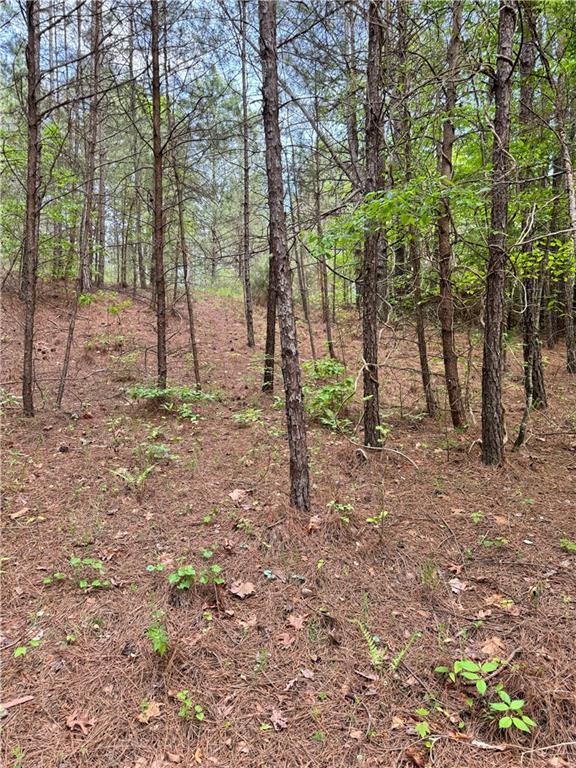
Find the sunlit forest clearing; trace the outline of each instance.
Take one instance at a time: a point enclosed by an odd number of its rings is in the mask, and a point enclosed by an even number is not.
[[[350,0],[326,2],[99,0],[7,0],[0,12],[1,133],[2,485],[0,763],[8,768],[328,767],[567,768],[576,765],[576,526],[575,147],[576,5],[570,2]]]

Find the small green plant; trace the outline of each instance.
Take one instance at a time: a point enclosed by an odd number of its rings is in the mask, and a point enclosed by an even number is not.
[[[173,461],[176,457],[171,451],[169,447],[162,443],[152,443],[145,448],[145,452],[148,462]]]
[[[147,629],[146,634],[152,645],[153,652],[163,658],[169,649],[169,638],[166,627],[163,621],[163,613],[159,611],[154,614],[154,623]]]
[[[210,513],[209,513],[203,517],[202,522],[207,525],[210,524],[215,521],[220,511],[220,510],[216,507],[212,509]]]
[[[503,537],[499,536],[492,539],[488,539],[486,538],[482,540],[482,545],[487,548],[494,548],[498,549],[503,548],[508,544],[508,540]]]
[[[15,407],[19,405],[20,399],[2,387],[0,387],[0,410]]]
[[[393,672],[397,671],[398,668],[413,646],[417,640],[422,637],[422,632],[418,631],[413,632],[408,641],[402,649],[393,658],[390,663],[390,670]]]
[[[78,578],[78,587],[82,590],[104,588],[109,587],[111,583],[109,579],[104,578],[105,570],[102,561],[92,558],[80,558],[76,556],[71,556],[68,561]],[[92,572],[95,571],[98,575],[94,578]]]
[[[19,746],[15,746],[11,751],[10,756],[14,758],[14,762],[11,768],[24,768],[24,762],[26,755],[25,751]]]
[[[440,674],[446,674],[450,680],[454,683],[459,679],[466,684],[474,684],[478,692],[483,696],[487,689],[487,684],[484,676],[496,671],[501,665],[501,661],[497,659],[488,660],[482,663],[477,663],[469,659],[461,659],[454,662],[452,670],[445,666],[440,666],[436,667],[435,671]]]
[[[315,360],[310,360],[303,363],[302,368],[305,374],[310,378],[314,380],[328,380],[335,377],[341,376],[345,371],[345,366],[340,362],[333,358],[328,357]]]
[[[560,542],[561,548],[567,552],[572,553],[576,553],[576,542],[567,537],[563,537]]]
[[[188,690],[182,690],[176,693],[176,697],[182,704],[178,712],[178,716],[186,720],[192,717],[199,721],[205,720],[205,714],[201,704],[195,704],[191,698]]]
[[[120,467],[109,471],[114,475],[122,479],[128,488],[138,494],[142,492],[145,482],[154,469],[154,465],[149,465],[141,469],[136,469],[132,471],[124,467]]]
[[[54,583],[54,582],[58,582],[66,580],[67,576],[64,572],[55,572],[54,573],[46,577],[42,581],[42,585],[50,585]]]
[[[222,569],[220,565],[216,564],[212,564],[211,566],[198,569],[191,565],[184,565],[172,572],[168,574],[168,583],[179,590],[190,589],[194,584],[207,585],[219,585],[224,584],[224,580],[221,575]]]
[[[266,669],[270,655],[270,652],[266,649],[259,649],[256,655],[256,659],[254,667],[254,671],[258,674],[262,673]]]
[[[386,520],[389,515],[389,512],[385,510],[381,510],[377,515],[366,518],[366,522],[370,525],[377,527],[382,525],[382,523]]]
[[[504,730],[513,727],[522,732],[531,733],[532,729],[537,726],[537,723],[522,712],[526,702],[522,699],[512,699],[506,691],[500,685],[497,690],[500,701],[491,702],[489,706],[491,712],[498,713],[499,720],[498,727]]]
[[[354,506],[350,503],[340,503],[335,500],[331,500],[328,504],[328,508],[332,510],[339,515],[340,521],[347,525],[350,523],[350,513],[354,511]]]
[[[424,562],[421,569],[421,580],[423,585],[429,589],[433,589],[438,585],[439,579],[438,567],[434,561],[429,558],[427,558]]]
[[[430,712],[427,708],[422,707],[416,710],[415,713],[421,719],[416,722],[414,726],[417,733],[421,739],[425,739],[431,732],[431,728],[429,723],[427,719],[426,719]]]
[[[24,656],[31,650],[35,649],[39,647],[41,642],[41,638],[36,637],[26,643],[26,644],[16,647],[13,652],[13,657],[16,658]]]
[[[262,411],[258,408],[250,407],[239,413],[233,415],[233,419],[239,427],[247,427],[256,424],[262,424]]]
[[[471,513],[470,517],[474,524],[479,524],[484,517],[484,513],[480,511],[476,511]]]
[[[317,742],[322,743],[326,741],[326,737],[323,731],[319,730],[316,730],[313,734],[312,736],[313,740]]]
[[[386,657],[386,649],[379,646],[380,640],[379,636],[373,635],[365,624],[358,620],[357,624],[366,643],[372,665],[378,670],[382,667]]]

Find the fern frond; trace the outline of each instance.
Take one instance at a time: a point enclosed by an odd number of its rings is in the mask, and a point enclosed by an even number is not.
[[[365,624],[360,621],[356,621],[367,646],[372,665],[377,669],[381,668],[385,659],[386,652],[384,648],[379,648],[374,639],[374,637]]]

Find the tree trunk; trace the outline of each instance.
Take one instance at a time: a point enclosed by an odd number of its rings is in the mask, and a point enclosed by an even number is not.
[[[378,284],[379,232],[374,229],[368,229],[365,236],[362,282],[362,305],[363,347],[364,443],[369,446],[376,446],[380,442],[379,428],[380,424],[379,403],[378,346],[377,312],[378,306]],[[383,35],[380,11],[382,5],[381,0],[370,0],[368,12],[368,52],[367,75],[366,132],[366,178],[365,193],[369,194],[378,190],[380,181],[380,164],[379,160],[382,104],[381,91],[381,66]]]
[[[267,309],[265,350],[264,359],[264,369],[262,390],[265,392],[273,392],[274,385],[275,361],[276,308],[277,300],[275,258],[272,248],[272,243],[270,237],[270,248],[271,254],[269,259],[268,270]]]
[[[22,281],[22,292],[25,306],[22,400],[24,416],[34,417],[33,391],[34,385],[33,355],[38,255],[38,242],[40,207],[40,157],[41,151],[40,120],[38,108],[40,69],[40,36],[39,3],[35,0],[27,0],[26,7],[27,41],[26,54],[27,76],[27,166],[25,223]]]
[[[252,296],[250,274],[250,191],[249,184],[250,178],[249,155],[249,124],[248,101],[247,65],[246,42],[246,13],[248,0],[239,0],[240,6],[241,66],[242,92],[243,157],[243,200],[242,204],[243,224],[243,230],[240,269],[242,279],[248,348],[255,347]]]
[[[90,290],[92,281],[91,269],[92,257],[94,252],[93,223],[93,217],[95,178],[95,161],[98,130],[99,85],[101,49],[101,30],[102,8],[101,0],[92,0],[91,7],[92,65],[92,93],[90,101],[86,147],[86,174],[84,208],[80,244],[80,257],[81,267],[80,288],[81,292]]]
[[[263,73],[263,110],[270,219],[270,236],[276,276],[276,285],[282,359],[282,369],[285,389],[290,463],[290,501],[293,506],[304,512],[310,511],[310,487],[303,397],[291,284],[290,267],[287,245],[286,221],[283,201],[282,154],[279,121],[276,32],[276,4],[263,0],[259,0],[260,53]]]
[[[489,256],[486,283],[486,298],[484,342],[482,376],[482,462],[489,465],[500,464],[504,459],[505,426],[502,399],[502,346],[505,296],[506,236],[508,216],[508,199],[510,179],[510,157],[509,153],[511,113],[512,75],[514,64],[513,43],[517,8],[515,0],[500,0],[496,73],[495,78],[495,109],[493,151],[491,226],[488,241]]]
[[[465,425],[466,417],[459,376],[454,329],[454,302],[452,286],[452,271],[453,257],[451,239],[452,230],[449,197],[444,197],[441,202],[440,214],[438,220],[438,261],[440,288],[440,299],[438,307],[438,315],[440,324],[446,385],[451,416],[453,426],[457,428]],[[449,186],[453,176],[453,147],[455,140],[455,131],[453,122],[453,115],[457,102],[456,84],[458,73],[458,65],[462,8],[462,0],[455,0],[452,7],[452,31],[447,50],[447,78],[445,90],[446,95],[445,106],[446,118],[443,123],[440,164],[440,173]]]
[[[166,334],[166,306],[164,264],[163,258],[164,240],[163,183],[163,150],[161,142],[161,105],[160,82],[159,53],[159,3],[155,0],[151,0],[152,92],[153,163],[154,186],[153,191],[153,255],[155,286],[157,338],[158,388],[166,389],[167,375]]]
[[[327,349],[330,358],[334,359],[336,357],[333,343],[330,316],[328,293],[328,279],[326,261],[326,257],[323,249],[322,240],[321,195],[319,140],[318,132],[319,116],[318,96],[316,92],[315,97],[315,109],[314,116],[316,128],[315,133],[315,142],[314,165],[315,172],[314,181],[314,191],[316,226],[319,245],[319,272],[323,323],[325,328]],[[317,89],[316,72],[315,74],[315,89]]]
[[[523,280],[525,305],[522,316],[525,406],[514,449],[518,449],[524,442],[530,413],[533,407],[546,407],[546,396],[540,346],[539,329],[542,264],[536,265],[530,257],[533,250],[533,243],[528,243],[522,248],[525,258],[524,269],[527,273]],[[522,46],[520,54],[520,96],[519,123],[525,140],[529,143],[534,127],[533,111],[534,93],[533,77],[536,58],[536,46],[531,25],[528,20],[524,20],[522,32]],[[524,216],[522,230],[529,234],[530,229],[529,214]],[[521,173],[520,181],[531,176],[531,167],[525,167]]]

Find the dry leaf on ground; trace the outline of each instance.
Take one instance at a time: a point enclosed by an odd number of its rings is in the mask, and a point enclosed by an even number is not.
[[[161,704],[153,700],[149,700],[142,707],[141,712],[135,717],[138,721],[144,724],[149,724],[150,720],[161,716]]]
[[[295,614],[291,614],[288,618],[288,622],[296,631],[300,631],[304,626],[308,614],[301,616]]]
[[[245,490],[237,488],[230,492],[229,496],[233,502],[237,504],[244,500],[248,492]]]
[[[230,593],[241,599],[243,599],[254,594],[255,590],[254,584],[251,582],[244,582],[237,580],[231,584],[229,589]]]
[[[66,727],[72,731],[81,731],[82,735],[88,735],[90,728],[94,726],[96,722],[94,718],[90,718],[86,715],[79,715],[75,710],[66,720]]]
[[[282,730],[287,728],[288,723],[284,715],[279,709],[274,707],[272,710],[271,717],[270,719],[273,726],[276,731]]]

